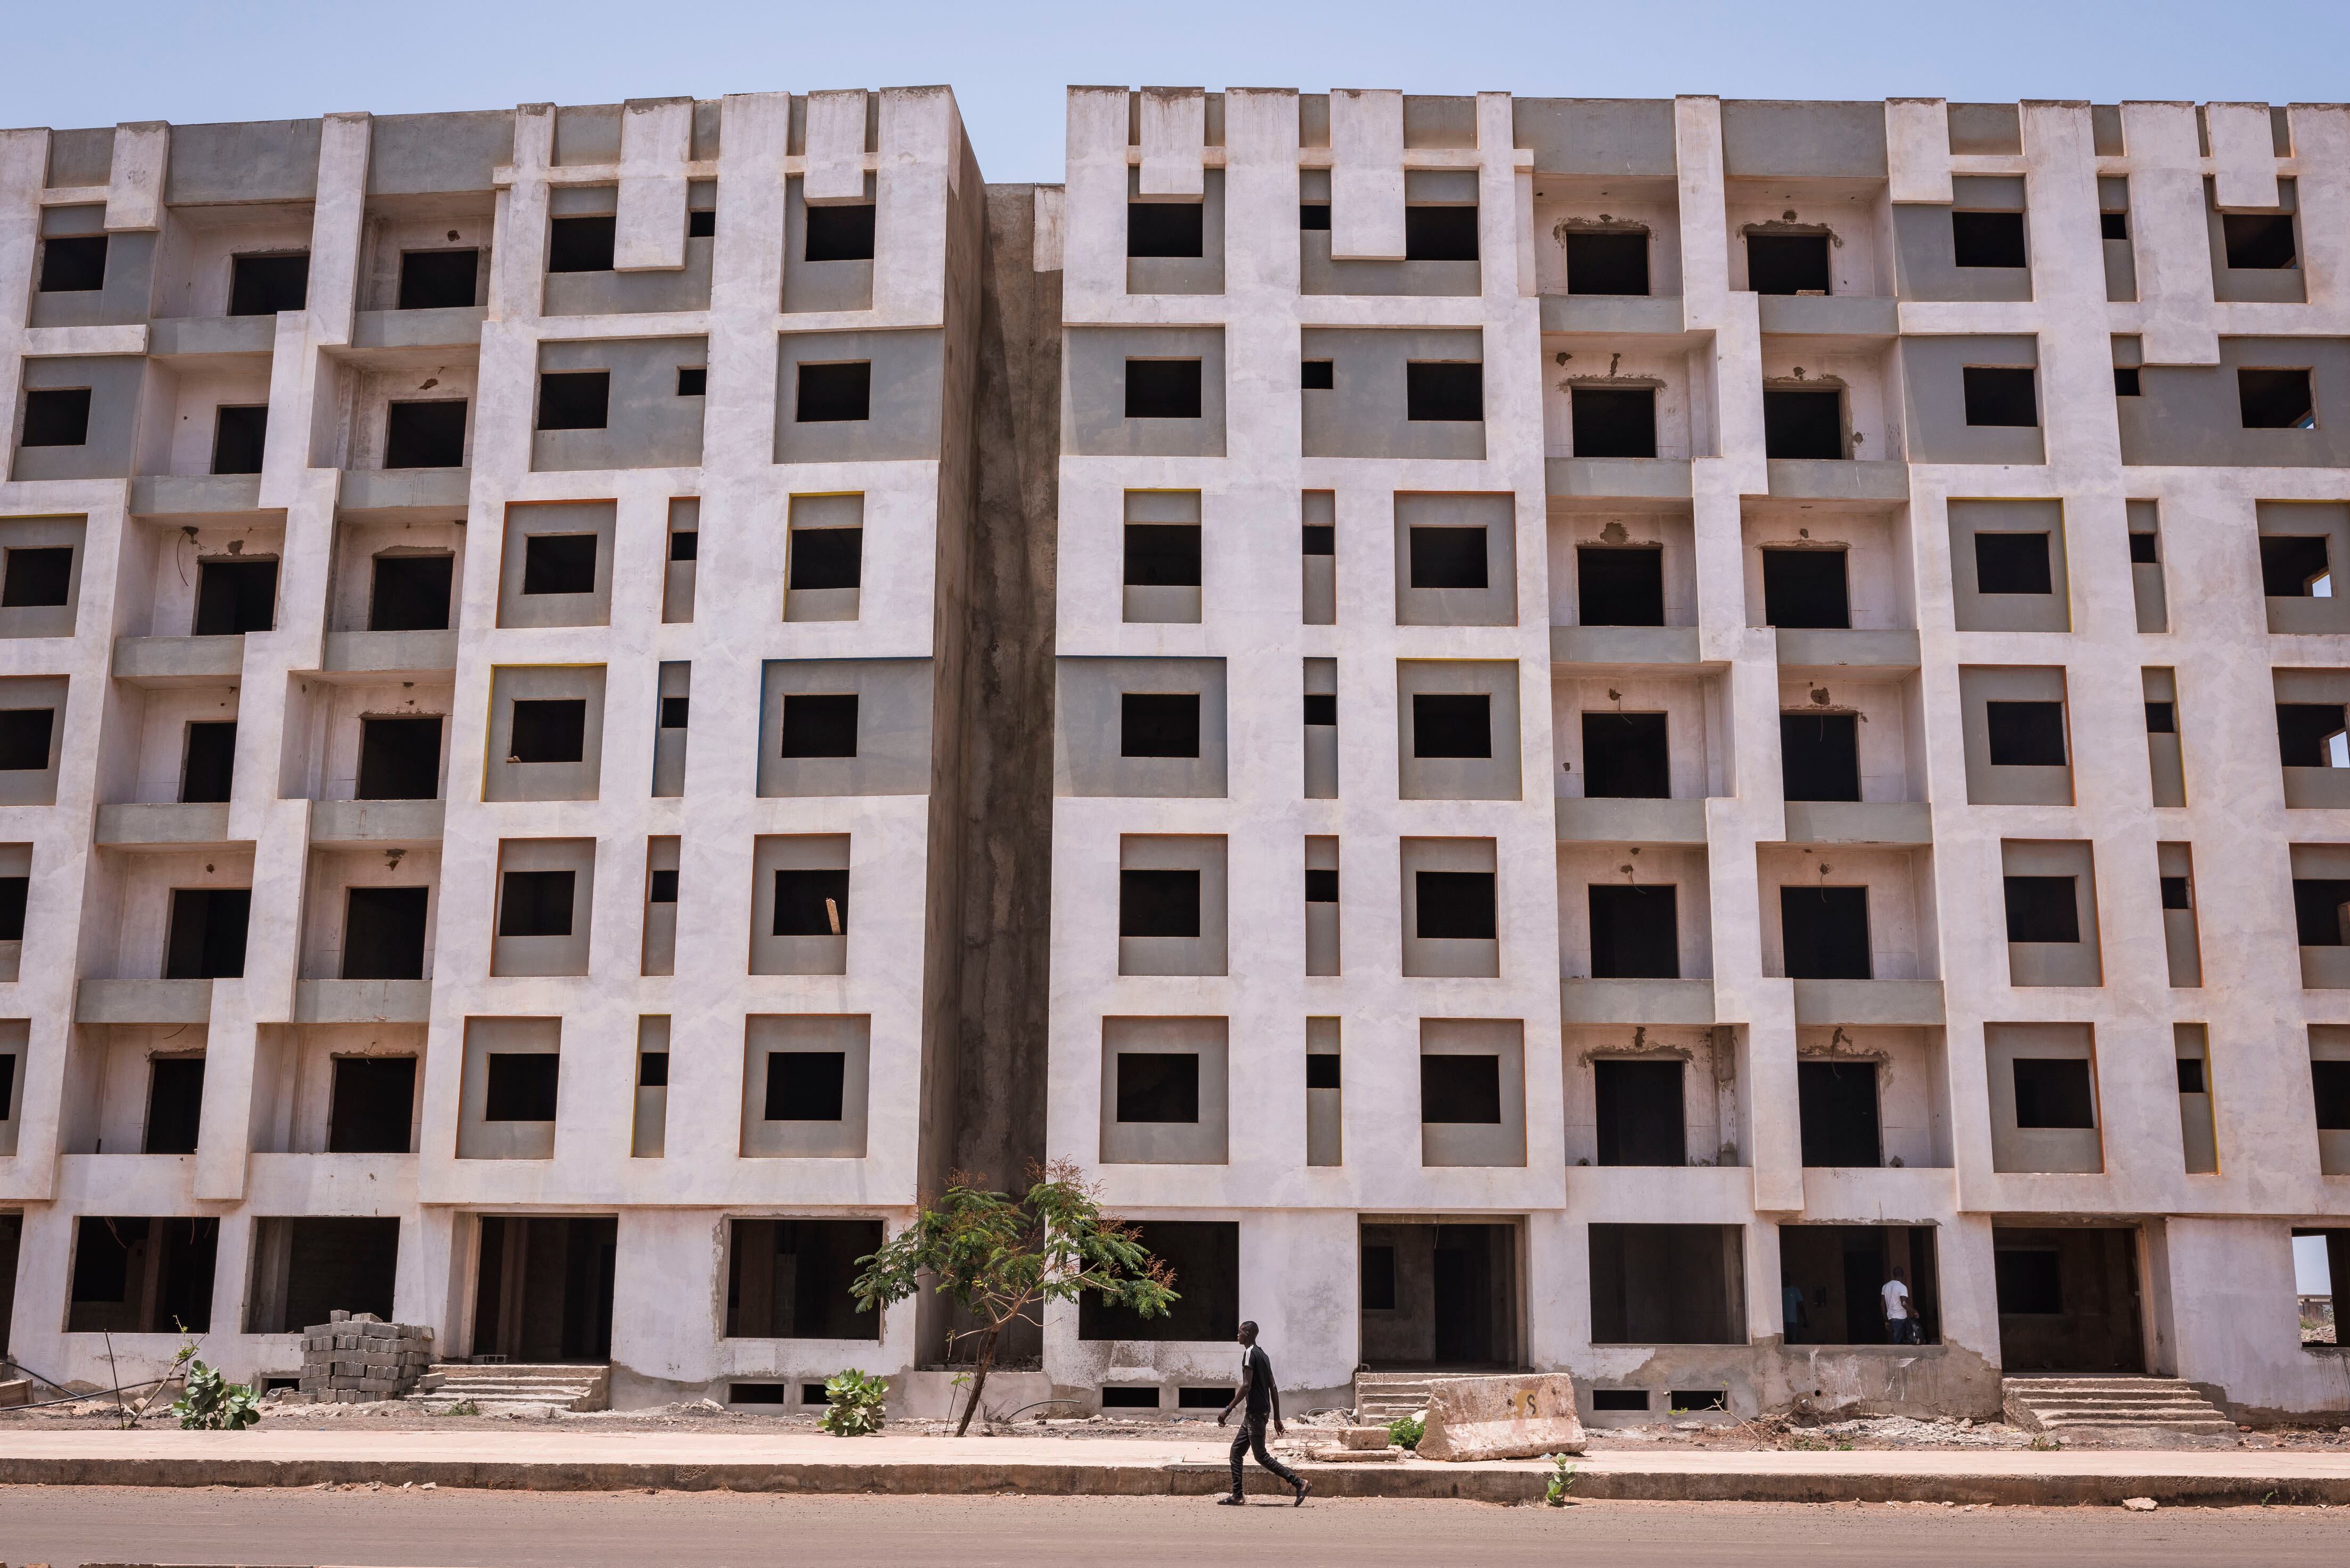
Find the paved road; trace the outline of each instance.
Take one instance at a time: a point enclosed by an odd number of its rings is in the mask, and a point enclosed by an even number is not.
[[[2350,1510],[2165,1510],[2148,1516],[2114,1509],[1947,1509],[1940,1506],[1603,1503],[1562,1510],[1362,1500],[1223,1510],[1202,1499],[855,1498],[691,1493],[637,1494],[120,1489],[0,1488],[0,1563],[335,1564],[388,1568],[627,1568],[675,1563],[720,1568],[831,1563],[941,1563],[963,1568],[1093,1568],[1098,1564],[1340,1563],[1355,1568],[1421,1568],[1441,1561],[1512,1568],[1589,1563],[1682,1568],[1706,1562],[1778,1568],[2131,1568],[2159,1560],[2197,1568],[2344,1563]]]

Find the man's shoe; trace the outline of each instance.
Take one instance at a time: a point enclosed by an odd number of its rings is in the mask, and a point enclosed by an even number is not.
[[[1243,1497],[1236,1494],[1222,1497],[1217,1500],[1219,1506],[1245,1506],[1245,1501]]]
[[[1301,1506],[1312,1489],[1310,1480],[1301,1478],[1296,1484],[1293,1507]]]

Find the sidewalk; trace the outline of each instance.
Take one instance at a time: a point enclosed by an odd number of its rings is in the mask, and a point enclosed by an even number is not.
[[[793,1434],[733,1436],[635,1433],[31,1431],[0,1430],[0,1484],[286,1487],[373,1483],[538,1490],[625,1490],[1130,1496],[1211,1494],[1228,1484],[1224,1443],[1187,1438],[1165,1440],[884,1436],[854,1439]],[[2350,1454],[2146,1449],[2086,1451],[1609,1452],[1578,1459],[1574,1498],[1591,1501],[1915,1501],[2022,1504],[2113,1503],[2139,1495],[2168,1504],[2350,1504]],[[1450,1465],[1408,1459],[1399,1462],[1301,1465],[1320,1496],[1447,1499],[1523,1504],[1539,1500],[1552,1468],[1541,1459]],[[1282,1490],[1251,1463],[1252,1490]]]

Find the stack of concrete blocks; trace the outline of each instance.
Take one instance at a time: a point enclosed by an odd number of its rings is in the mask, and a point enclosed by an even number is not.
[[[332,1311],[329,1323],[305,1329],[299,1392],[307,1403],[362,1403],[403,1397],[413,1389],[432,1360],[433,1331],[431,1327],[388,1323],[371,1314]]]

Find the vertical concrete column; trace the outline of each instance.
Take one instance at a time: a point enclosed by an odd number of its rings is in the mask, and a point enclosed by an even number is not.
[[[1334,259],[1402,259],[1405,255],[1402,93],[1389,89],[1339,89],[1329,94],[1329,140],[1332,155],[1331,253]]]
[[[620,272],[677,270],[685,265],[688,183],[684,167],[690,157],[693,101],[689,98],[628,100],[623,107],[620,131],[620,170],[616,206],[614,269]]]
[[[2131,228],[2145,358],[2147,364],[2217,364],[2217,330],[2210,308],[2214,291],[2195,110],[2191,102],[2125,102],[2120,106],[2129,169]]]
[[[1941,99],[1894,99],[1885,104],[1889,200],[1894,203],[1950,204],[1953,199],[1947,103]]]
[[[961,179],[962,131],[949,88],[886,88],[880,95],[876,230],[889,238],[876,248],[872,300],[878,319],[914,319],[932,324],[944,319],[946,243],[942,217],[951,190]]]
[[[2275,207],[2278,203],[2278,182],[2271,110],[2267,103],[2212,102],[2204,108],[2216,204],[2221,207]]]
[[[1064,289],[1067,321],[1105,320],[1103,302],[1125,296],[1124,211],[1128,174],[1128,93],[1123,88],[1072,88],[1067,98],[1067,132],[1063,240]],[[1228,247],[1232,225],[1227,221]]]
[[[816,91],[806,96],[804,200],[813,203],[862,201],[865,192],[868,96],[864,89]]]
[[[2293,105],[2289,111],[2295,163],[2301,263],[2308,305],[2326,312],[2328,320],[2341,321],[2345,304],[2350,302],[2350,111],[2341,105]]]
[[[158,229],[161,223],[171,130],[165,121],[122,123],[116,130],[106,204],[105,226],[109,232]]]
[[[1205,93],[1200,88],[1147,88],[1141,93],[1141,158],[1139,190],[1143,197],[1197,198],[1204,190]]]

